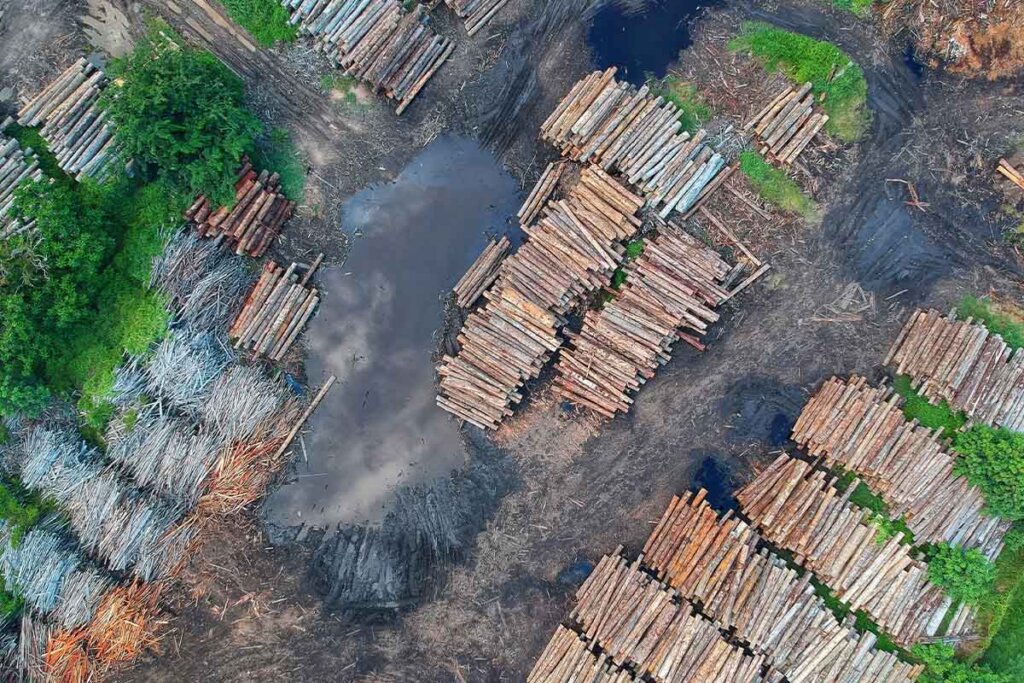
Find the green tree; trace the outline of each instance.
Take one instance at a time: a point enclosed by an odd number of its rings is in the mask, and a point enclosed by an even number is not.
[[[960,455],[957,460],[956,471],[980,488],[991,511],[998,516],[1014,520],[1024,518],[1024,434],[1001,428],[993,428],[982,425],[977,425],[966,431],[957,433],[954,440],[954,448]]]
[[[974,665],[956,660],[954,656],[955,652],[952,646],[940,643],[923,645],[915,645],[911,650],[912,655],[926,666],[925,672],[917,679],[918,683],[1013,683],[1013,679],[1009,675],[998,674],[983,666]]]
[[[112,84],[104,90],[101,101],[114,126],[117,146],[123,158],[133,160],[147,178],[164,179],[180,190],[194,194],[203,193],[219,204],[229,204],[235,199],[232,186],[242,154],[253,146],[261,124],[245,109],[243,83],[210,53],[166,42],[162,44],[155,37],[142,43],[134,51],[111,66]]]
[[[993,594],[996,571],[996,567],[978,549],[966,549],[946,543],[942,543],[932,547],[928,562],[928,576],[930,581],[944,589],[954,600],[971,605],[977,605]]]

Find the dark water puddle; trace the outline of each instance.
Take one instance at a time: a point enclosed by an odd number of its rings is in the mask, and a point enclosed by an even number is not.
[[[677,59],[679,52],[692,44],[689,25],[703,5],[696,0],[620,0],[607,4],[595,17],[588,37],[597,67],[602,69],[618,65],[620,76],[639,86],[646,80],[648,73],[658,78],[664,77],[670,64]]]
[[[783,446],[789,439],[792,428],[805,400],[805,396],[799,387],[784,384],[769,378],[756,378],[738,382],[731,387],[723,400],[721,412],[730,426],[730,439],[736,442],[757,442],[765,447],[773,449]]]
[[[736,486],[733,474],[729,466],[725,464],[725,459],[720,453],[704,451],[693,451],[690,456],[693,461],[699,460],[700,464],[693,478],[692,490],[703,488],[707,491],[706,498],[713,507],[720,512],[737,509],[738,505],[733,495]]]
[[[924,65],[917,60],[914,49],[913,44],[908,44],[904,51],[903,60],[905,64],[916,79],[920,80],[924,74]]]
[[[484,247],[486,233],[504,232],[508,217],[514,216],[520,199],[517,184],[490,154],[468,139],[446,136],[429,145],[392,183],[372,187],[353,196],[342,209],[343,229],[355,237],[346,264],[324,270],[317,279],[324,296],[319,312],[305,333],[309,351],[306,366],[310,386],[317,386],[333,372],[339,380],[311,419],[304,441],[307,463],[300,454],[296,479],[275,492],[264,507],[270,526],[306,525],[319,528],[382,519],[397,486],[418,484],[452,472],[466,462],[456,423],[434,404],[434,371],[431,354],[436,345],[434,336],[442,321],[442,297]]]

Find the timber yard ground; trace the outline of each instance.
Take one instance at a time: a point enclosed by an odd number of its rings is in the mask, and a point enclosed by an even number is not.
[[[568,608],[575,584],[566,570],[624,545],[636,552],[672,495],[697,484],[713,488],[725,500],[729,490],[750,478],[784,443],[804,399],[828,376],[853,372],[879,377],[881,359],[915,305],[948,309],[965,293],[1020,299],[1024,294],[1020,256],[1002,240],[1001,189],[991,174],[996,159],[1024,132],[1020,81],[978,81],[920,68],[905,58],[906,44],[884,38],[872,23],[821,4],[788,0],[763,4],[727,0],[703,12],[690,27],[693,42],[668,70],[695,84],[729,123],[742,122],[752,103],[766,101],[779,84],[746,58],[724,49],[742,19],[760,19],[837,44],[863,67],[874,118],[870,132],[858,144],[807,153],[797,176],[819,204],[819,215],[811,221],[775,215],[767,228],[719,192],[712,201],[736,218],[736,231],[773,269],[726,307],[706,352],[683,348],[640,393],[631,414],[600,425],[554,401],[542,376],[526,403],[493,437],[429,416],[437,442],[455,449],[443,457],[460,468],[486,472],[472,500],[442,500],[460,489],[440,486],[441,504],[463,506],[458,514],[473,523],[456,530],[461,547],[423,597],[395,614],[332,609],[323,600],[323,532],[301,532],[299,539],[276,523],[272,544],[259,510],[223,524],[188,570],[168,616],[161,648],[121,678],[134,681],[371,680],[371,681],[521,681]],[[274,249],[279,262],[327,253],[328,274],[387,272],[361,262],[359,240],[375,240],[374,220],[414,230],[416,195],[378,191],[377,199],[413,216],[367,219],[361,237],[342,229],[366,188],[398,179],[421,154],[446,155],[453,167],[438,173],[458,227],[423,224],[397,259],[403,269],[423,269],[401,286],[433,288],[409,310],[392,310],[408,323],[414,349],[387,342],[386,331],[366,335],[373,351],[414,354],[420,371],[430,367],[430,316],[438,337],[444,321],[439,290],[452,285],[489,232],[504,231],[503,218],[515,218],[515,181],[522,192],[556,153],[538,138],[539,125],[575,81],[592,69],[588,0],[513,0],[491,25],[470,40],[451,14],[435,11],[440,32],[455,37],[459,47],[407,113],[398,119],[386,105],[367,98],[332,98],[318,88],[329,67],[304,45],[253,53],[207,16],[198,0],[176,0],[174,14],[163,0],[28,0],[9,3],[0,28],[0,91],[33,94],[93,44],[116,54],[143,33],[146,12],[161,14],[189,39],[214,51],[246,79],[252,105],[270,127],[288,130],[308,161],[307,196]],[[297,357],[290,368],[316,390],[329,350],[346,332],[344,319],[320,314],[305,342],[315,356],[304,367]],[[433,486],[429,476],[398,476],[402,462],[354,457],[350,467],[390,473],[368,477],[365,508],[384,505],[400,485]],[[333,291],[354,319],[372,313],[371,294],[324,273],[329,307]],[[452,259],[442,259],[415,245],[436,229],[439,240],[456,235],[467,242]],[[288,483],[271,497],[270,507],[320,503],[318,485],[294,496]],[[315,422],[305,447],[345,448],[345,432],[321,438],[330,425]],[[363,509],[320,512],[323,523],[355,522],[375,515]],[[326,470],[342,490],[358,477],[344,466],[346,454]],[[357,408],[358,396],[338,392],[338,420]],[[907,206],[906,186],[893,178],[913,182],[926,208]],[[478,170],[480,155],[495,154],[497,169]],[[479,203],[497,204],[505,217],[479,212]],[[409,374],[376,360],[397,382]],[[386,430],[387,400],[374,410]],[[390,419],[420,420],[393,407]],[[460,160],[475,177],[459,179]],[[437,205],[421,214],[440,221]]]

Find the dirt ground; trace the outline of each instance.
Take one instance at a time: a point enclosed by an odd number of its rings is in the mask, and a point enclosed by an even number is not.
[[[190,568],[170,612],[161,652],[120,677],[126,681],[362,680],[367,681],[521,681],[554,627],[567,613],[574,584],[562,571],[582,559],[596,560],[621,544],[636,552],[672,495],[692,485],[710,459],[733,485],[744,481],[779,448],[806,395],[830,374],[858,372],[877,378],[884,353],[912,306],[950,307],[963,293],[992,292],[1012,300],[1024,297],[1021,262],[999,237],[1007,222],[991,168],[1024,132],[1017,82],[974,82],[927,71],[920,77],[903,60],[903,46],[887,43],[873,24],[796,0],[760,5],[737,0],[708,12],[694,30],[695,43],[672,70],[716,94],[714,105],[727,122],[740,123],[776,84],[745,59],[722,47],[741,19],[758,18],[838,43],[865,70],[874,122],[869,137],[850,149],[823,140],[805,156],[797,178],[818,200],[823,218],[814,226],[776,215],[767,225],[731,193],[717,193],[708,209],[735,221],[735,231],[773,267],[767,276],[727,306],[702,355],[686,347],[643,389],[631,414],[602,425],[565,409],[547,394],[543,377],[532,389],[528,404],[491,439],[514,466],[512,491],[497,501],[481,532],[434,599],[390,619],[325,612],[309,578],[309,549],[269,547],[258,521],[252,517],[226,521]],[[269,125],[290,129],[308,156],[311,175],[301,220],[293,222],[277,248],[281,257],[302,259],[319,250],[338,262],[346,252],[337,223],[341,201],[366,185],[393,177],[417,151],[442,131],[474,135],[493,148],[526,185],[554,154],[535,138],[539,123],[573,81],[590,69],[585,39],[587,0],[514,0],[494,25],[471,40],[458,33],[461,48],[399,121],[381,104],[333,104],[317,85],[324,66],[307,47],[250,52],[235,29],[217,24],[202,0],[175,0],[176,13],[162,0],[112,1],[136,27],[142,8],[158,11],[191,39],[214,50],[252,85],[254,104]],[[86,49],[84,33],[68,40],[62,28],[36,31],[13,52],[0,32],[0,75],[25,96],[57,71],[33,55]],[[63,10],[62,22],[87,10],[83,4],[34,0],[24,4]],[[913,182],[926,207],[910,208],[905,183]],[[440,30],[456,34],[461,29],[438,11]]]

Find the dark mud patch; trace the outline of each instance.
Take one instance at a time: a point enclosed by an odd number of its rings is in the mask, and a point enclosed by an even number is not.
[[[733,463],[720,453],[715,451],[693,450],[689,457],[695,462],[700,462],[693,476],[692,489],[704,488],[707,492],[707,500],[717,511],[736,510],[739,506],[733,494],[738,484]]]
[[[722,400],[720,413],[729,428],[728,437],[733,443],[753,444],[772,449],[780,448],[788,442],[793,426],[806,398],[805,393],[799,387],[782,383],[775,379],[764,377],[739,380],[731,386]]]

